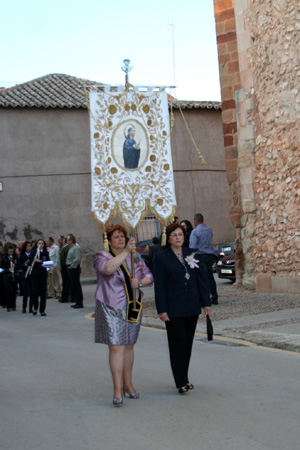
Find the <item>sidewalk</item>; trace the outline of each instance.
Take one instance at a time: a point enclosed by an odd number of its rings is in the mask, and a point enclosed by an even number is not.
[[[217,342],[218,337],[225,338],[232,338],[247,341],[260,345],[280,349],[292,351],[300,353],[300,300],[299,295],[275,294],[259,294],[235,289],[231,283],[218,285],[219,301],[219,305],[212,305],[211,319],[213,323],[214,331],[214,338]],[[164,328],[164,324],[157,318],[154,302],[154,288],[149,288],[144,290],[145,297],[144,302],[143,325],[159,328]],[[197,332],[202,333],[204,338],[206,334],[206,327],[204,316],[200,316],[197,328]]]

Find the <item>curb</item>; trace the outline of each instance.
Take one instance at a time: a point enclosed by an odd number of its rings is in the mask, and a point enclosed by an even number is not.
[[[224,333],[219,333],[214,336],[216,341],[220,338],[220,340],[224,341],[236,342],[240,344],[244,344],[246,347],[250,343],[263,347],[275,349],[292,352],[300,355],[300,335],[292,335],[255,330],[246,333],[239,337],[233,336]],[[142,319],[142,326],[147,327],[155,328],[158,330],[165,330],[164,324],[158,319],[146,317]],[[206,336],[202,325],[197,325],[196,333]]]

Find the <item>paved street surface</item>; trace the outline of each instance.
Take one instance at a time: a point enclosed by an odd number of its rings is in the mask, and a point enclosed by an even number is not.
[[[92,315],[94,308],[93,293],[96,285],[84,285],[85,309],[74,310],[67,304],[60,304],[55,300],[48,300],[47,317],[20,314],[21,297],[17,298],[19,311],[9,313],[0,309],[1,337],[1,391],[0,414],[1,450],[97,450],[151,450],[155,449],[218,450],[299,450],[300,434],[300,381],[299,374],[300,354],[278,350],[240,345],[239,341],[217,340],[208,343],[201,335],[197,335],[194,346],[189,380],[195,384],[196,389],[181,397],[174,388],[169,362],[166,335],[163,330],[143,328],[136,346],[134,382],[141,395],[139,400],[126,400],[123,407],[115,408],[112,404],[112,384],[108,366],[106,346],[93,343],[94,333]]]

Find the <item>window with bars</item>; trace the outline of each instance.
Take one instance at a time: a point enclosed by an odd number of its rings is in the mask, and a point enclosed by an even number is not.
[[[161,226],[159,222],[156,218],[156,217],[152,215],[151,217],[150,215],[145,217],[144,218],[142,222],[139,226],[137,230],[137,234],[136,239],[139,241],[150,240],[155,236],[159,237],[161,233]]]

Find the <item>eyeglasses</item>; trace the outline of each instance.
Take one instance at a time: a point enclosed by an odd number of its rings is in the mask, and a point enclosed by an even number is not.
[[[185,235],[182,233],[177,233],[179,234],[175,233],[171,233],[170,236],[173,237],[182,237]]]

